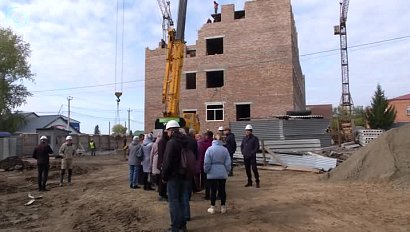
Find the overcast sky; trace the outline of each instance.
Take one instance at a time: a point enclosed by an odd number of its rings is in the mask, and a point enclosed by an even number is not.
[[[120,119],[123,124],[127,119],[127,109],[131,108],[131,130],[143,129],[145,47],[155,48],[162,37],[162,17],[156,0],[125,0],[124,35],[122,40],[122,0],[118,0],[120,5],[117,43],[116,47],[116,22],[117,0],[0,0],[0,27],[10,27],[27,42],[30,43],[32,52],[30,60],[32,71],[36,75],[34,83],[27,83],[28,88],[33,94],[19,110],[35,112],[39,114],[67,114],[67,97],[72,95],[71,107],[72,117],[81,122],[81,132],[92,133],[97,123],[103,133],[108,133],[109,123],[114,124],[116,113],[116,104],[115,91],[123,91],[120,106]],[[369,105],[377,84],[380,83],[387,97],[391,98],[410,93],[410,0],[351,0],[349,9],[347,24],[349,50],[350,85],[354,105]],[[339,0],[291,0],[297,28],[301,66],[306,79],[306,104],[339,104],[341,95],[341,80],[339,42],[338,36],[333,35],[333,26],[339,23]],[[195,43],[198,31],[213,11],[212,0],[189,0],[187,16],[186,37],[188,44]],[[219,0],[220,5],[234,3],[237,10],[243,9],[245,0]],[[178,0],[170,0],[175,21]],[[117,46],[117,74],[115,74],[116,48]],[[121,61],[122,41],[123,39],[123,63]]]

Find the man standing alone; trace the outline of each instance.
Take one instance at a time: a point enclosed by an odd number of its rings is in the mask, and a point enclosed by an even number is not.
[[[246,135],[243,139],[241,145],[241,151],[244,157],[244,162],[248,181],[245,187],[249,187],[252,186],[252,181],[251,166],[255,177],[256,187],[257,188],[261,187],[260,186],[259,175],[257,168],[256,158],[256,154],[259,149],[259,142],[258,137],[254,136],[252,132],[253,128],[250,124],[246,125],[245,130]]]
[[[48,189],[46,189],[46,183],[48,178],[49,164],[49,155],[54,153],[53,152],[51,148],[48,144],[46,136],[41,136],[40,140],[40,144],[35,147],[33,154],[33,158],[37,160],[38,172],[38,187],[39,191],[48,191]]]
[[[95,156],[96,146],[96,144],[93,139],[91,139],[89,145],[91,152],[91,156]]]
[[[64,176],[67,169],[68,169],[68,185],[71,185],[71,180],[73,164],[73,158],[76,154],[76,150],[72,142],[72,136],[67,136],[66,138],[66,142],[62,144],[62,145],[59,150],[59,154],[62,158],[61,166],[60,185],[61,186],[63,186]]]

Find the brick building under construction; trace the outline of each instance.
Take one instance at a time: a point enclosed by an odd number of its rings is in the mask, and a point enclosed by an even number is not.
[[[214,22],[204,24],[198,33],[198,38],[195,45],[190,45],[186,47],[181,86],[180,112],[196,112],[200,119],[202,132],[207,129],[216,130],[218,126],[229,126],[229,122],[270,118],[274,115],[281,115],[290,110],[305,110],[305,80],[300,67],[297,34],[293,15],[290,0],[258,0],[245,2],[244,10],[236,11],[234,5],[223,5],[220,13],[212,15]],[[155,119],[162,116],[163,108],[161,101],[162,84],[164,76],[166,48],[160,48],[152,50],[147,48],[145,66],[145,130],[151,130],[154,126]]]

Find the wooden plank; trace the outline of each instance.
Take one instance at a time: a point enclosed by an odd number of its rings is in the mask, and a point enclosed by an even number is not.
[[[320,170],[312,168],[297,166],[289,166],[285,168],[287,169],[285,170],[301,171],[307,172],[320,173]]]
[[[262,167],[258,167],[258,169],[265,170],[277,171],[281,171],[285,170],[285,168],[281,166],[260,166]]]

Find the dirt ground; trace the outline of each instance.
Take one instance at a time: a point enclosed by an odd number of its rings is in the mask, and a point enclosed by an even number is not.
[[[290,171],[261,171],[261,188],[243,188],[246,179],[243,167],[236,167],[234,176],[227,181],[227,214],[208,215],[207,210],[209,202],[202,199],[205,193],[194,194],[191,203],[192,220],[187,225],[189,231],[316,231],[332,231],[336,232],[355,231],[410,231],[410,188],[397,188],[387,183],[341,182],[321,181],[321,174]],[[162,231],[170,226],[167,202],[158,202],[156,192],[130,189],[128,185],[128,168],[126,162],[116,155],[99,155],[95,157],[80,157],[76,159],[72,186],[58,187],[58,170],[51,170],[48,186],[51,191],[43,193],[36,192],[36,170],[26,170],[22,172],[0,172],[0,231]],[[29,200],[27,196],[29,192],[36,196],[44,196],[29,206],[23,206]]]

